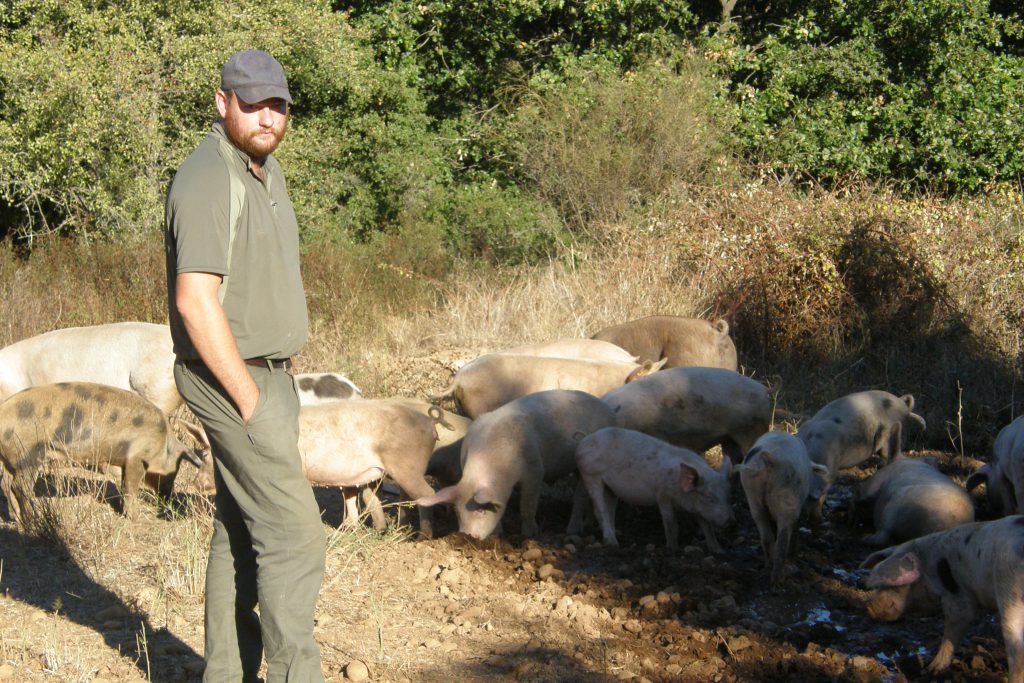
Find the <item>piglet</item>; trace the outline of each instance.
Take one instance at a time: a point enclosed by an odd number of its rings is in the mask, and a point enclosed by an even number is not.
[[[939,672],[949,667],[955,647],[981,609],[998,611],[1008,660],[1009,683],[1024,683],[1024,516],[1017,515],[994,521],[965,524],[950,530],[934,533],[871,554],[860,566],[873,569],[867,579],[867,587],[873,590],[867,605],[867,612],[875,619],[890,621],[898,619],[908,610],[940,603],[944,614],[944,632],[941,646],[926,670],[929,674]]]
[[[692,451],[676,447],[658,439],[636,431],[615,427],[598,430],[582,439],[576,449],[576,461],[584,489],[590,496],[595,513],[601,525],[604,544],[617,545],[614,520],[616,503],[619,499],[633,505],[648,506],[657,505],[662,517],[667,546],[673,549],[678,547],[678,526],[675,513],[676,508],[696,515],[710,550],[718,554],[722,549],[716,539],[712,525],[724,526],[732,521],[733,515],[729,502],[729,479],[731,460],[726,457],[717,472],[707,464],[703,457]],[[586,501],[577,493],[569,533],[576,533],[583,516],[580,507]]]
[[[875,532],[863,539],[866,544],[882,546],[895,542],[908,540],[974,521],[974,508],[969,494],[937,469],[937,463],[931,458],[914,459],[899,455],[893,461],[857,486],[854,505],[872,509]]]
[[[810,461],[803,442],[794,436],[781,432],[769,432],[759,438],[742,464],[736,467],[753,517],[759,533],[766,563],[771,569],[771,583],[776,586],[781,580],[786,560],[795,541],[794,531],[803,510],[811,497],[813,474],[827,476],[827,467]]]

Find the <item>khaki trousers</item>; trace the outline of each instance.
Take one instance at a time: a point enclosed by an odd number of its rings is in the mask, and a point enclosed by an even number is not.
[[[283,370],[248,366],[261,394],[250,422],[244,425],[235,407],[213,375],[201,363],[177,361],[174,367],[175,382],[187,405],[200,420],[209,439],[214,460],[216,489],[214,525],[206,574],[204,683],[255,682],[265,649],[268,683],[322,683],[319,649],[313,638],[314,610],[325,567],[325,534],[311,487],[302,470],[298,447],[298,400],[292,376]]]

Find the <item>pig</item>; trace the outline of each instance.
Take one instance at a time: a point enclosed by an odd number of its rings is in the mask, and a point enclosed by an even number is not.
[[[639,358],[624,349],[612,343],[595,339],[562,338],[554,341],[529,344],[494,352],[509,355],[520,355],[617,362],[636,363]]]
[[[889,621],[898,619],[909,610],[941,604],[944,617],[944,631],[941,645],[925,671],[933,674],[945,670],[950,664],[955,647],[981,609],[998,611],[1007,657],[1009,683],[1024,683],[1024,516],[1016,515],[994,521],[963,524],[952,529],[931,534],[873,553],[860,566],[872,570],[865,584],[874,591],[867,602],[867,611],[872,618]]]
[[[908,419],[914,420],[924,429],[927,425],[922,417],[912,412],[915,398],[909,394],[899,397],[885,391],[869,390],[850,394],[830,402],[799,427],[797,435],[806,445],[809,456],[813,462],[825,465],[830,474],[818,483],[821,494],[812,514],[815,523],[820,520],[825,495],[841,469],[857,465],[877,453],[888,461],[901,453],[902,444],[902,425]]]
[[[198,467],[202,462],[201,454],[189,449],[176,438],[165,416],[158,407],[133,392],[105,385],[86,382],[65,382],[32,387],[18,392],[0,404],[0,456],[5,474],[2,484],[12,520],[24,523],[32,519],[34,512],[34,484],[48,454],[61,454],[73,463],[95,467],[114,466],[121,468],[124,513],[130,517],[134,515],[138,488],[146,477],[162,477],[162,491],[169,492],[182,459]]]
[[[328,372],[324,373],[300,373],[293,375],[299,400],[301,406],[312,405],[341,400],[362,398],[362,394],[356,385],[343,375],[338,373]]]
[[[536,536],[539,530],[536,515],[542,482],[552,482],[575,472],[576,434],[584,435],[615,423],[609,407],[598,398],[582,391],[557,389],[533,393],[515,400],[474,420],[464,438],[461,455],[463,475],[457,484],[442,489],[430,497],[417,500],[418,505],[454,504],[460,531],[479,539],[485,539],[497,529],[514,487],[519,486],[521,530],[524,536]]]
[[[663,370],[608,392],[602,397],[616,415],[618,426],[639,431],[664,440],[676,446],[701,452],[720,444],[724,453],[737,465],[759,436],[768,431],[771,423],[772,403],[768,390],[758,382],[733,371],[717,368],[688,367]]]
[[[531,393],[553,389],[579,390],[599,396],[614,388],[658,370],[663,364],[645,364],[517,355],[496,353],[480,356],[458,370],[451,383],[442,394],[430,398],[433,403],[449,397],[454,397],[465,415],[474,419],[511,401]]]
[[[603,542],[608,545],[618,545],[615,529],[615,510],[618,499],[633,505],[648,506],[657,505],[661,514],[668,549],[678,549],[678,525],[675,513],[677,509],[695,515],[710,550],[716,554],[722,551],[712,525],[722,527],[732,522],[733,514],[728,499],[731,461],[725,457],[717,473],[700,455],[690,450],[675,447],[661,440],[636,431],[615,427],[604,427],[582,438],[576,449],[575,457],[583,488],[588,493],[602,530]],[[580,533],[578,522],[583,516],[579,507],[582,497],[577,495],[568,533]]]
[[[398,485],[407,499],[430,496],[435,492],[424,477],[437,438],[436,425],[439,421],[400,401],[368,399],[356,401],[343,401],[300,407],[298,446],[306,476],[314,486],[341,486],[346,504],[346,524],[355,524],[358,518],[354,495],[355,490],[388,475]],[[369,508],[375,529],[384,529],[385,521],[379,502],[371,492],[364,494],[364,501]],[[420,508],[420,534],[429,539],[433,534],[431,512]]]
[[[758,439],[742,463],[736,467],[753,517],[758,530],[766,566],[770,568],[770,580],[773,586],[780,585],[787,559],[795,543],[797,525],[811,495],[813,474],[826,475],[827,467],[810,461],[803,442],[794,436],[783,432],[768,432]]]
[[[875,532],[865,537],[864,542],[871,545],[884,546],[945,530],[974,521],[974,508],[969,494],[937,469],[937,463],[931,458],[912,459],[901,454],[856,487],[854,504],[872,509]]]
[[[590,338],[605,341],[616,345],[639,357],[640,362],[666,360],[665,368],[686,367],[713,367],[736,371],[738,367],[736,350],[729,333],[729,324],[722,318],[710,322],[700,319],[671,316],[650,316],[602,329]]]
[[[420,399],[402,398],[396,400],[436,419],[436,429],[438,437],[426,471],[427,475],[436,478],[444,487],[456,483],[461,477],[461,449],[462,441],[472,421],[468,418],[442,409]]]
[[[969,492],[982,483],[986,483],[986,495],[989,512],[997,517],[1009,514],[1024,514],[1024,415],[1001,429],[993,445],[991,461],[976,471],[967,479],[966,488]]]
[[[165,415],[170,416],[183,404],[173,378],[174,351],[168,326],[142,322],[119,322],[110,324],[59,329],[19,341],[0,350],[0,401],[28,387],[61,382],[89,382],[103,384],[126,390],[134,391],[157,406]]]

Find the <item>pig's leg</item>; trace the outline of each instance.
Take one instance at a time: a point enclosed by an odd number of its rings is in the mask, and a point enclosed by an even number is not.
[[[618,542],[615,534],[614,509],[609,504],[606,494],[606,488],[601,476],[583,475],[582,479],[593,505],[594,512],[601,526],[603,542],[606,545],[618,546]]]
[[[669,549],[678,549],[678,523],[674,507],[671,500],[658,500],[658,507],[661,514],[666,540],[666,544]]]
[[[574,492],[572,512],[566,532],[568,534],[581,534],[584,529],[589,497],[586,487],[581,476],[578,480]]]
[[[772,552],[775,535],[775,531],[770,518],[766,510],[760,505],[751,501],[748,496],[748,503],[751,503],[750,507],[753,518],[758,531],[763,552],[764,559],[766,568],[771,565]]]
[[[137,496],[138,490],[145,476],[145,464],[139,454],[129,453],[123,468],[122,479],[122,504],[125,515],[130,518],[135,515],[137,507]]]
[[[435,493],[433,489],[421,474],[417,476],[407,475],[403,473],[401,481],[396,476],[395,480],[399,485],[406,500],[414,500],[431,496]],[[427,540],[433,538],[433,509],[428,506],[417,506],[420,535]]]
[[[1018,600],[1013,600],[1012,597],[1015,591],[1010,591],[1009,600],[999,600],[1000,621],[1007,657],[1008,683],[1024,683],[1024,605]]]
[[[346,528],[356,528],[359,524],[359,513],[357,499],[358,489],[354,487],[342,487],[342,493],[344,502],[345,514],[341,525]]]
[[[714,554],[719,554],[723,552],[723,549],[717,540],[714,528],[710,522],[701,518],[699,521],[699,525],[709,550]]]
[[[943,599],[944,625],[943,640],[933,660],[924,670],[929,673],[935,673],[947,669],[951,662],[954,650],[956,644],[961,641],[969,626],[976,616],[976,606],[965,600],[952,601]]]
[[[884,528],[873,534],[865,535],[862,540],[866,544],[879,547],[890,545],[891,536],[890,532]]]
[[[521,531],[524,536],[533,537],[538,536],[539,528],[535,518],[539,503],[541,478],[528,472],[524,477],[521,483],[520,496],[520,507]]]
[[[367,485],[360,490],[360,497],[364,507],[369,513],[371,517],[373,528],[378,531],[382,531],[386,529],[387,525],[386,518],[380,500],[371,486]]]
[[[793,523],[783,524],[778,526],[778,535],[775,542],[770,581],[774,585],[780,585],[783,575],[793,532]]]

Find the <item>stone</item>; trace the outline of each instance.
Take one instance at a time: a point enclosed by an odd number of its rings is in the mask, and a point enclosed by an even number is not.
[[[344,674],[346,679],[351,681],[358,682],[369,680],[369,670],[365,663],[358,660],[353,660],[344,667]]]

